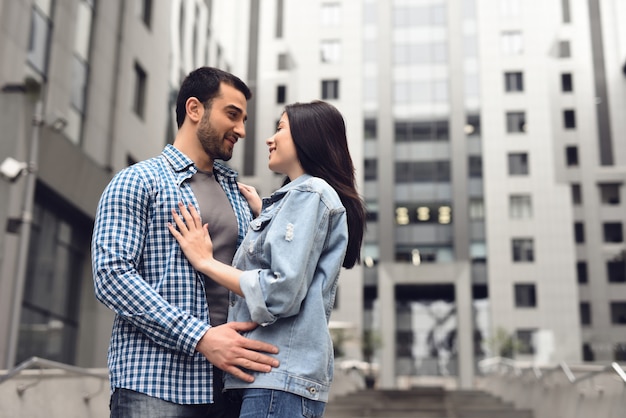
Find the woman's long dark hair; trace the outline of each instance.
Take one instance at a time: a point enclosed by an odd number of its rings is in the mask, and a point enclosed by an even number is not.
[[[305,172],[313,176],[321,178],[334,188],[346,210],[349,236],[347,250],[342,266],[350,269],[360,261],[361,246],[364,234],[366,213],[364,204],[356,189],[355,178],[355,169],[349,152],[344,119],[341,114],[334,106],[322,101],[314,101],[309,103],[296,103],[285,106],[285,111],[287,115],[291,133],[296,149],[298,158]]]

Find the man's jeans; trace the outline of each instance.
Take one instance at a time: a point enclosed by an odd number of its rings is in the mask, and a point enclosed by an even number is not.
[[[243,400],[240,418],[293,418],[297,417],[316,418],[322,417],[325,409],[326,403],[312,400],[288,392],[266,389],[246,389],[242,391]]]
[[[119,388],[112,393],[110,404],[111,418],[234,418],[239,417],[240,401],[233,399],[232,393],[221,394],[221,373],[215,373],[218,369],[214,369],[215,387],[214,392],[215,403],[209,404],[183,405],[170,402],[127,389]]]

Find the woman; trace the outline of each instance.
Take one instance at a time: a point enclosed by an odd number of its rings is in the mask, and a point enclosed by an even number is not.
[[[240,391],[243,399],[240,417],[321,417],[325,409],[333,373],[333,347],[327,324],[333,307],[341,267],[352,268],[359,260],[365,222],[365,208],[355,188],[354,167],[349,153],[343,117],[336,108],[325,102],[316,101],[309,103],[298,103],[286,106],[275,134],[266,141],[269,148],[269,169],[287,176],[284,186],[262,201],[262,208],[250,197],[253,210],[261,213],[251,222],[247,235],[234,258],[232,267],[214,260],[207,225],[202,225],[199,215],[192,206],[178,205],[182,218],[173,210],[176,227],[167,225],[195,269],[232,291],[228,321],[253,321],[261,325],[247,333],[247,337],[271,343],[279,347],[280,366],[267,373],[254,373],[254,382],[245,382],[227,374],[224,388]],[[241,190],[248,197],[249,190]]]

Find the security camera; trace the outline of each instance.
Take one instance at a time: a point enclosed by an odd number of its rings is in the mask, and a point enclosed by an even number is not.
[[[27,163],[18,161],[10,157],[7,157],[0,166],[0,172],[2,176],[6,178],[12,182],[16,181],[23,172],[27,169],[28,165]]]

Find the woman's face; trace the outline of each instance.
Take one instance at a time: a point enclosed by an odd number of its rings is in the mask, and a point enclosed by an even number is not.
[[[305,173],[298,159],[294,142],[292,137],[287,114],[283,113],[277,127],[275,134],[266,140],[269,150],[269,169],[275,172],[286,175],[292,180]]]

